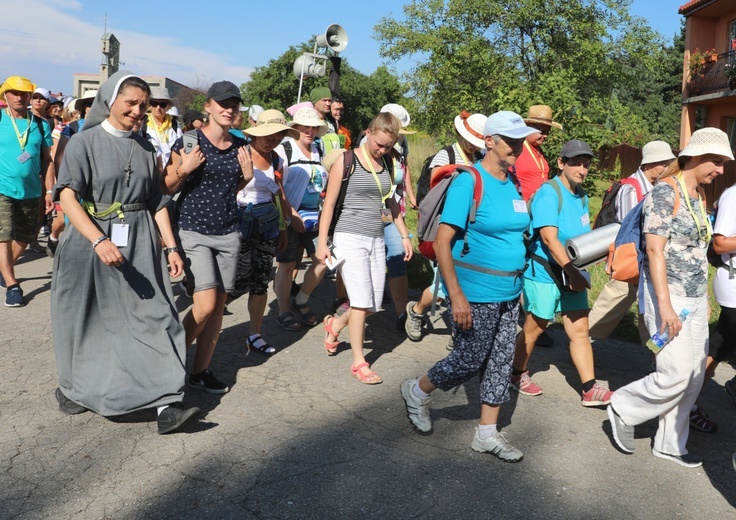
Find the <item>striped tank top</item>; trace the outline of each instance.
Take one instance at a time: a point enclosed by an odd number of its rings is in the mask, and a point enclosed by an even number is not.
[[[376,172],[381,185],[380,193],[374,175],[364,168],[355,156],[354,161],[354,170],[349,179],[343,209],[334,231],[376,238],[384,235],[384,225],[381,218],[382,199],[391,188],[391,180],[390,175],[384,164],[381,170]]]

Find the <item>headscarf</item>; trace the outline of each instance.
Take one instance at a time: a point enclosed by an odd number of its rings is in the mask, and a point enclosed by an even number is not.
[[[100,86],[93,103],[85,119],[84,127],[82,131],[88,130],[100,124],[110,116],[110,108],[113,104],[117,96],[120,86],[124,80],[135,76],[132,72],[121,70],[110,76],[108,80]]]

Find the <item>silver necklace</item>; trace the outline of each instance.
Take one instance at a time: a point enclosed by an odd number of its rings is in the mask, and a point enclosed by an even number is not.
[[[127,163],[123,171],[125,173],[126,183],[126,187],[130,187],[130,180],[131,174],[133,170],[131,164],[132,160],[132,156],[135,148],[135,143],[133,141],[130,154],[127,160]],[[118,151],[121,157],[125,160],[125,157],[115,141],[110,135],[106,133],[111,140],[115,147]]]

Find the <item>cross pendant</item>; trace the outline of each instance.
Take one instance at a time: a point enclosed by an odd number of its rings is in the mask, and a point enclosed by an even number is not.
[[[132,171],[132,169],[130,165],[128,165],[124,168],[123,172],[125,173],[126,177],[126,187],[129,187],[130,183],[130,179]]]

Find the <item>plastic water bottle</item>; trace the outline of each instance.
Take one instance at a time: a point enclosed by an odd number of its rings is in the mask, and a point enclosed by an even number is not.
[[[670,340],[669,331],[667,327],[663,333],[657,332],[647,341],[646,345],[655,355],[659,353]],[[679,315],[679,319],[681,323],[685,321],[690,312],[686,309],[683,309]]]

